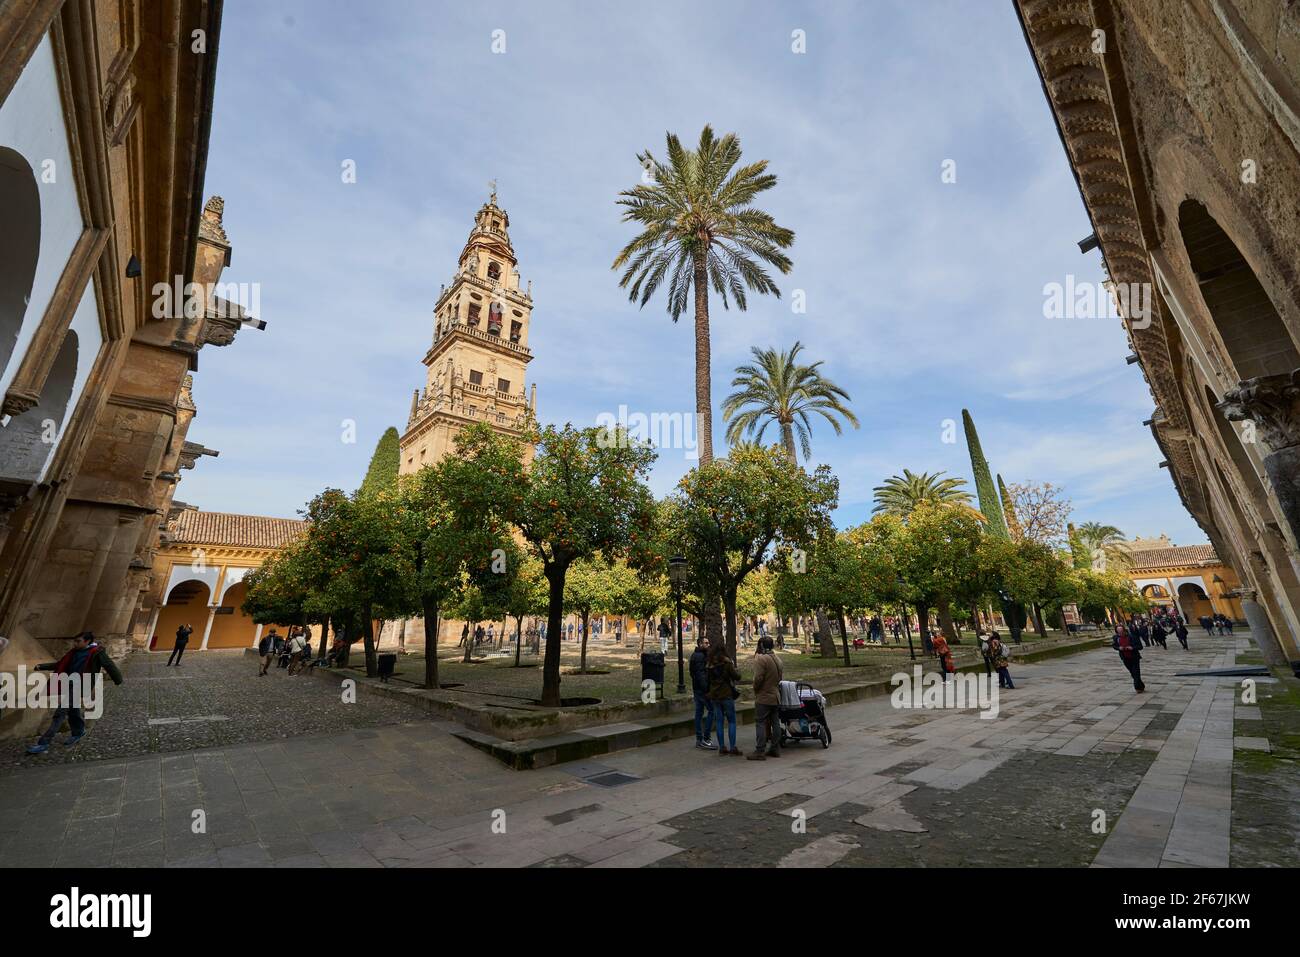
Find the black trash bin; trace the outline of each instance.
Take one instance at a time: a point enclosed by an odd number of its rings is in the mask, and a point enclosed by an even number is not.
[[[662,686],[664,682],[665,662],[665,655],[660,652],[641,653],[641,681],[652,680],[658,685]]]
[[[393,675],[397,658],[397,655],[393,653],[387,653],[378,655],[378,675],[381,681],[386,682]]]

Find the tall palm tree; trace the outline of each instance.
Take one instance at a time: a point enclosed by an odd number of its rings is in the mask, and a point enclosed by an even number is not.
[[[1132,557],[1126,537],[1119,528],[1112,525],[1105,525],[1095,522],[1087,522],[1076,527],[1074,531],[1076,538],[1089,556],[1095,556],[1099,551],[1104,554],[1107,566],[1126,568],[1132,563]]]
[[[915,474],[904,468],[902,476],[892,476],[873,489],[875,504],[872,514],[883,513],[896,515],[906,518],[922,502],[955,505],[980,515],[982,521],[984,516],[970,505],[971,495],[962,489],[966,484],[964,479],[955,477],[941,478],[945,472]]]
[[[653,182],[622,191],[617,204],[625,207],[622,219],[640,224],[644,230],[623,248],[611,266],[623,270],[619,287],[629,288],[629,299],[643,307],[667,278],[668,311],[675,323],[685,311],[693,292],[695,330],[696,404],[700,441],[700,464],[706,464],[713,459],[710,363],[709,292],[711,286],[727,309],[732,299],[743,312],[747,305],[747,291],[781,295],[763,263],[787,274],[793,264],[782,251],[793,245],[794,231],[778,226],[771,215],[750,205],[757,195],[775,186],[778,177],[766,172],[766,160],[736,168],[742,155],[739,139],[730,133],[718,139],[706,125],[695,150],[684,148],[675,134],[666,134],[667,163],[661,164],[647,151],[637,156]]]
[[[773,349],[750,349],[758,363],[739,366],[730,385],[739,388],[723,401],[722,411],[728,423],[726,438],[732,445],[747,435],[761,441],[768,424],[777,423],[781,431],[782,443],[792,462],[797,460],[794,440],[797,433],[805,460],[811,456],[809,413],[818,413],[830,423],[837,435],[842,433],[840,416],[857,428],[859,422],[845,404],[851,399],[846,391],[820,373],[821,361],[806,366],[796,361],[803,344],[797,341],[790,350],[783,352]]]

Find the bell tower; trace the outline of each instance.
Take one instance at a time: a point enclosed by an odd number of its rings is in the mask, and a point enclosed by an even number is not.
[[[488,200],[476,213],[474,226],[459,256],[457,269],[449,284],[442,286],[434,310],[434,332],[432,344],[422,361],[427,368],[425,387],[414,392],[408,423],[401,441],[400,473],[405,475],[437,462],[454,448],[454,437],[465,425],[487,421],[497,432],[521,436],[535,410],[536,388],[528,395],[525,390],[525,369],[532,356],[527,346],[532,302],[531,283],[521,289],[517,260],[508,234],[509,216],[497,205],[495,180]]]

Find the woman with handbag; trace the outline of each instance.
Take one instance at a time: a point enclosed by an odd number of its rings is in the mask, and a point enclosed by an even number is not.
[[[742,753],[736,746],[736,721],[735,700],[739,695],[736,683],[741,677],[739,670],[727,655],[725,643],[720,642],[711,646],[708,655],[707,675],[709,684],[708,697],[712,705],[719,754],[738,756]],[[724,726],[729,732],[729,750],[724,739]]]

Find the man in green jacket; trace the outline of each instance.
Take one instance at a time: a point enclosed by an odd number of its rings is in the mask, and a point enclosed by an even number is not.
[[[768,757],[780,757],[779,683],[782,679],[783,671],[779,658],[775,654],[773,640],[769,637],[762,637],[757,644],[758,651],[754,658],[755,670],[754,674],[756,750],[746,757],[751,760],[764,760]],[[770,722],[770,741],[768,736]]]
[[[61,675],[79,675],[86,684],[81,685],[76,700],[61,700],[54,713],[49,727],[36,743],[27,747],[27,753],[37,754],[47,752],[51,742],[66,719],[70,727],[71,734],[65,745],[74,745],[84,736],[86,729],[82,706],[90,680],[102,670],[107,672],[116,685],[122,685],[123,679],[120,670],[98,643],[91,632],[84,632],[74,637],[71,649],[59,661],[38,665],[36,670],[53,671],[57,682]]]

